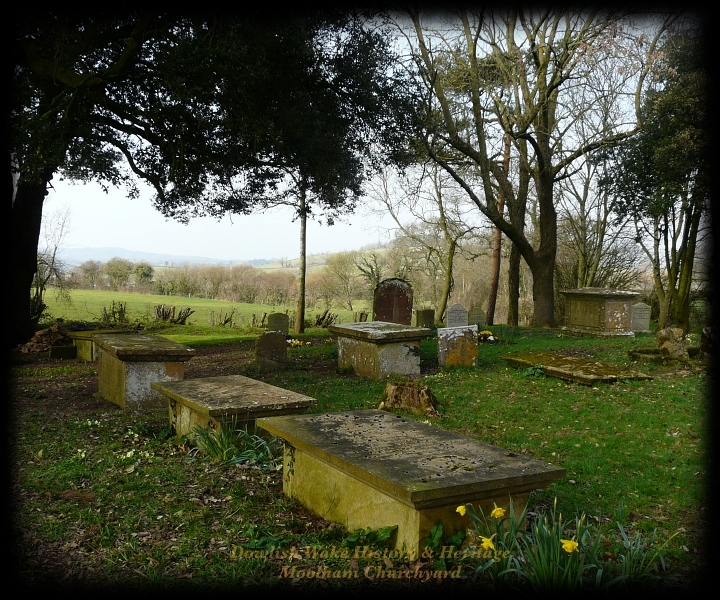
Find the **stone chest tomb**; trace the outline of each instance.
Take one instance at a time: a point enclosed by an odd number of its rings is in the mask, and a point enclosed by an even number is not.
[[[152,388],[167,397],[170,425],[178,439],[186,434],[192,436],[192,431],[195,427],[210,428],[219,433],[223,424],[244,428],[250,433],[255,433],[255,421],[259,417],[286,415],[301,413],[316,405],[316,399],[240,375],[231,375],[175,381],[156,382],[152,384]]]
[[[382,379],[389,375],[411,375],[420,373],[420,341],[432,335],[430,329],[377,321],[328,326],[328,330],[337,336],[339,368],[351,368],[359,376],[374,379]]]
[[[599,288],[587,287],[560,292],[566,297],[566,326],[568,330],[580,333],[586,333],[604,336],[619,335],[634,336],[632,329],[632,301],[640,295],[636,292]]]
[[[182,380],[184,376],[184,364],[195,355],[195,350],[161,337],[127,333],[125,334],[97,334],[92,337],[97,352],[99,391],[99,396],[124,408],[144,408],[165,406],[163,396],[150,387],[153,382],[172,380]]]
[[[448,431],[383,411],[370,410],[260,418],[257,425],[285,441],[283,487],[285,493],[325,519],[340,523],[348,530],[397,526],[394,547],[420,553],[431,529],[438,521],[442,522],[444,536],[468,528],[469,520],[455,512],[459,505],[469,503],[487,514],[496,505],[508,509],[510,497],[518,514],[524,509],[529,493],[565,475],[564,469]]]

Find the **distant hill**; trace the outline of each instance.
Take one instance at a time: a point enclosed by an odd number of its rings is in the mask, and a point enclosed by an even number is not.
[[[58,251],[59,258],[68,266],[75,266],[90,260],[105,262],[116,257],[122,258],[134,262],[147,262],[154,266],[181,266],[185,264],[197,264],[230,266],[236,264],[250,264],[259,266],[275,262],[279,259],[225,260],[205,257],[164,254],[136,251],[113,247],[105,247],[103,248],[63,248]]]

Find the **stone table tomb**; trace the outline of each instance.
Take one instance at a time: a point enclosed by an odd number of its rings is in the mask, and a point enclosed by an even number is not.
[[[262,418],[257,421],[258,427],[285,441],[283,487],[285,493],[325,519],[342,524],[349,531],[364,528],[399,527],[391,540],[396,549],[412,553],[421,551],[432,527],[441,520],[445,537],[471,526],[471,519],[456,512],[457,506],[468,503],[488,514],[496,505],[509,510],[510,497],[518,517],[526,505],[529,493],[565,476],[564,469],[468,437],[383,411],[369,410]]]
[[[316,405],[316,399],[240,375],[232,375],[193,379],[178,381],[154,382],[152,388],[166,397],[168,401],[170,425],[178,439],[184,435],[192,436],[194,427],[211,428],[219,433],[223,424],[244,428],[250,433],[255,433],[255,422],[258,417],[288,415],[301,413]]]
[[[165,407],[165,402],[162,396],[150,387],[153,382],[173,380],[182,380],[184,376],[184,364],[195,355],[195,350],[158,336],[113,333],[115,334],[97,334],[92,337],[97,352],[99,391],[99,396],[124,408]]]
[[[640,296],[637,292],[609,289],[587,287],[560,292],[566,297],[566,327],[570,332],[587,333],[602,336],[610,336],[617,335],[634,336],[632,329],[632,300]]]
[[[432,332],[428,329],[378,321],[329,326],[328,330],[337,336],[338,352],[338,367],[343,368],[352,368],[358,376],[374,379],[382,379],[389,375],[411,375],[420,374],[420,341],[430,336]]]

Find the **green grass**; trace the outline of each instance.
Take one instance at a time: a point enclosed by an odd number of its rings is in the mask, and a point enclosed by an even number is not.
[[[213,312],[216,323],[220,317],[230,314],[234,309],[233,324],[235,328],[250,328],[254,314],[259,322],[264,313],[295,311],[295,306],[272,306],[257,304],[235,303],[199,298],[91,290],[70,290],[71,305],[58,300],[51,291],[45,297],[49,316],[54,319],[60,317],[67,321],[100,322],[104,308],[110,309],[112,303],[125,303],[128,316],[131,322],[151,323],[155,321],[154,307],[158,305],[175,306],[177,311],[188,306],[195,311],[187,320],[187,324],[203,327],[209,326]],[[340,322],[352,322],[352,313],[348,310],[334,309],[330,312],[338,314]],[[322,313],[320,309],[306,309],[306,319],[309,320]]]
[[[701,567],[707,511],[705,483],[707,467],[707,376],[703,360],[691,360],[690,369],[630,361],[628,350],[654,346],[653,335],[611,339],[566,336],[558,332],[493,327],[502,343],[479,346],[477,368],[443,370],[420,378],[438,398],[440,415],[430,423],[567,469],[566,477],[531,495],[529,510],[537,512],[554,506],[568,519],[585,512],[588,524],[602,532],[603,552],[620,543],[616,521],[631,535],[639,534],[662,549],[670,569],[692,582]],[[71,583],[79,577],[161,587],[248,584],[295,587],[278,576],[285,560],[233,559],[233,549],[274,543],[281,548],[338,547],[348,533],[327,524],[320,528],[311,525],[302,508],[282,494],[281,474],[269,464],[236,465],[216,460],[188,446],[177,446],[169,436],[167,416],[163,410],[132,415],[99,403],[86,414],[60,418],[40,408],[18,415],[14,456],[18,486],[18,522],[24,530],[22,572],[27,579],[50,577]],[[288,369],[256,376],[252,364],[238,365],[238,372],[318,399],[314,412],[375,408],[386,384],[336,372],[337,347],[329,343],[289,349]],[[641,369],[654,379],[588,386],[525,373],[509,366],[500,357],[511,352],[545,352],[559,349],[583,351],[597,361]],[[58,377],[58,386],[71,383],[73,370],[64,366],[44,369],[22,366],[12,373],[17,388],[29,387],[34,377]],[[173,326],[162,333],[190,344],[202,344],[214,335],[210,328]],[[352,559],[311,559],[305,554],[292,565],[351,569]],[[53,571],[42,558],[66,548],[70,573]],[[438,353],[435,339],[421,343],[421,361],[432,362]],[[68,490],[95,495],[90,499],[66,498]],[[301,339],[328,337],[325,330],[312,330]],[[300,586],[321,587],[317,581],[303,580]],[[372,586],[361,578],[357,586]]]

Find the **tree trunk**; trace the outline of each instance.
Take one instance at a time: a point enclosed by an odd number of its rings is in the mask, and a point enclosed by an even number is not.
[[[19,183],[11,209],[9,244],[10,254],[8,264],[9,274],[7,292],[9,299],[10,317],[7,321],[8,333],[5,338],[6,347],[11,348],[28,341],[34,334],[37,323],[31,319],[31,289],[34,275],[37,269],[37,253],[42,220],[42,211],[44,199],[47,194],[47,185],[52,178],[52,171],[43,172],[42,182],[37,184]]]
[[[303,191],[300,200],[300,254],[299,277],[299,286],[295,324],[295,333],[299,334],[304,332],[305,311],[305,294],[306,272],[306,226],[307,216],[305,210],[305,195]]]
[[[300,255],[299,278],[299,286],[295,324],[295,333],[299,334],[304,332],[305,313],[305,295],[306,273],[306,222],[307,222],[305,193],[303,190],[300,195]]]
[[[444,315],[453,286],[453,273],[454,255],[456,251],[456,242],[452,241],[449,246],[443,284],[443,289],[438,306],[435,322],[438,324],[442,324]]]
[[[535,254],[535,259],[530,266],[533,278],[533,300],[534,306],[533,323],[544,328],[551,328],[555,326],[555,315],[554,278],[557,243],[557,222],[554,208],[551,204],[545,211],[540,213],[540,234],[541,240],[539,249]]]
[[[520,274],[520,267],[521,255],[519,250],[515,244],[512,244],[509,260],[508,271],[508,312],[506,321],[508,326],[517,327],[519,323],[519,296]]]
[[[486,325],[493,325],[498,291],[501,261],[502,231],[497,227],[495,227],[493,238],[493,243],[490,287],[486,309]],[[510,136],[506,134],[503,161],[503,168],[506,175],[509,171],[511,142]],[[502,188],[499,191],[497,203],[497,209],[501,218],[503,217],[505,200]]]
[[[535,266],[531,269],[533,278],[533,300],[534,306],[533,323],[544,328],[549,328],[554,327],[555,323],[554,306],[554,270],[555,264],[554,255],[539,258]]]
[[[499,228],[496,227],[494,231],[492,257],[490,286],[488,294],[488,300],[486,308],[486,325],[493,325],[498,291],[501,261],[501,250],[502,234]]]

